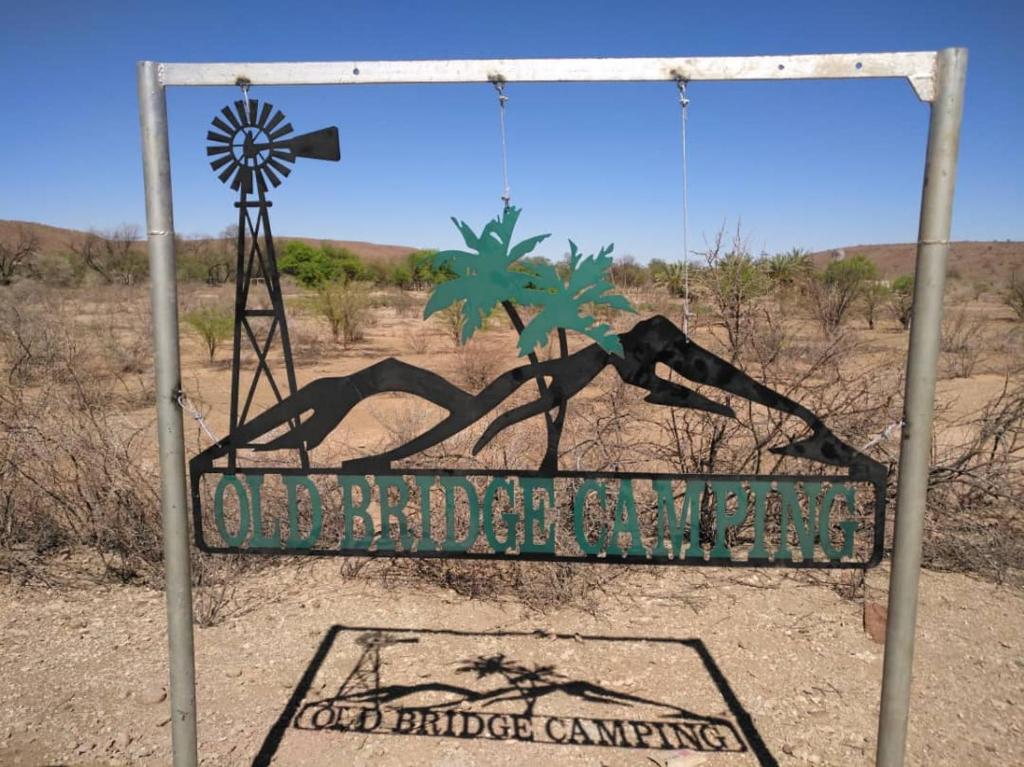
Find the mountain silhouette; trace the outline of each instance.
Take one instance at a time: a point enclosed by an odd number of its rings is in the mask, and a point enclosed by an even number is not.
[[[403,460],[432,447],[480,421],[529,381],[541,378],[549,383],[534,400],[495,416],[473,448],[474,455],[508,427],[561,406],[584,389],[609,365],[616,370],[622,381],[647,391],[646,403],[705,411],[725,417],[736,417],[733,409],[682,385],[659,376],[655,370],[660,362],[687,380],[799,418],[812,431],[809,437],[769,449],[776,453],[849,469],[852,475],[864,478],[885,477],[885,467],[836,437],[816,414],[793,400],[760,383],[730,363],[697,344],[665,316],[654,316],[617,335],[623,352],[615,355],[596,343],[555,359],[518,366],[499,375],[474,396],[431,371],[390,357],[349,375],[316,379],[235,430],[233,434],[196,456],[192,464],[199,468],[210,467],[216,459],[240,449],[267,451],[317,447],[359,402],[380,393],[405,393],[415,395],[447,410],[448,415],[432,427],[403,444],[380,454],[346,461],[341,468],[358,473],[391,470],[393,462]],[[287,424],[288,432],[259,441]],[[293,424],[300,415],[304,418],[297,427]]]

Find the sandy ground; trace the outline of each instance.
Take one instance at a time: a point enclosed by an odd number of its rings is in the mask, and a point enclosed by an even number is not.
[[[711,765],[872,765],[883,652],[863,629],[863,605],[801,575],[714,571],[639,571],[615,582],[589,612],[567,608],[540,615],[515,602],[477,601],[418,583],[345,578],[334,560],[264,569],[240,581],[224,621],[196,631],[200,751],[205,765],[279,764],[284,765],[662,765],[683,748]],[[169,764],[170,736],[163,594],[140,587],[61,585],[51,590],[0,584],[0,765]],[[908,765],[1024,765],[1024,594],[969,578],[923,573]],[[342,375],[390,354],[450,375],[458,371],[450,342],[436,324],[427,343],[401,331],[411,319],[385,316],[359,347],[302,360],[302,344],[296,342],[300,384],[322,375]],[[225,433],[228,412],[227,351],[211,366],[194,336],[185,333],[183,383],[217,434]],[[939,404],[961,418],[1001,386],[998,359],[970,378],[939,383]],[[356,450],[373,451],[389,436],[369,403],[354,411],[337,436]],[[488,332],[498,371],[515,361],[510,331]],[[310,348],[319,348],[326,332],[308,317],[291,324]],[[871,336],[881,351],[901,351],[907,335],[889,330]],[[885,604],[885,567],[868,574],[868,599]],[[197,425],[188,422],[189,455],[206,445]],[[140,424],[153,417],[149,406],[139,413]]]
[[[468,600],[444,589],[342,577],[335,561],[263,570],[241,583],[224,622],[196,631],[200,752],[204,765],[483,764],[662,765],[682,747],[698,753],[710,765],[869,765],[873,759],[883,651],[863,630],[861,602],[843,599],[827,586],[780,574],[632,573],[590,613],[568,608],[540,615],[512,603]],[[0,592],[0,764],[167,764],[170,736],[163,595],[150,589],[107,586],[48,591],[7,585]],[[1020,594],[962,576],[923,573],[908,764],[916,765],[1024,765],[1024,600]],[[886,581],[884,568],[868,575],[868,594],[879,600]]]

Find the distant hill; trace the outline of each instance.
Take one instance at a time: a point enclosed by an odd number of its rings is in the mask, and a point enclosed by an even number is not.
[[[280,247],[289,240],[299,240],[315,246],[328,246],[350,250],[369,262],[392,262],[400,259],[418,248],[409,246],[381,244],[358,241],[334,240],[304,237],[294,237],[277,234],[274,238]],[[85,235],[84,231],[51,226],[42,223],[5,220],[0,220],[0,238],[7,238],[20,227],[26,228],[38,239],[41,252],[45,254],[63,252],[67,250],[67,243]],[[141,237],[144,233],[141,227],[138,231]]]
[[[409,253],[421,249],[409,246],[380,244],[360,241],[352,241],[276,235],[274,240],[282,245],[287,241],[298,240],[313,246],[321,247],[344,248],[357,254],[366,262],[383,262],[388,263],[400,260]]]
[[[1007,282],[1014,269],[1020,269],[1024,275],[1024,241],[961,241],[951,243],[949,263],[949,276],[970,281],[984,281],[999,284]],[[869,258],[878,266],[884,278],[889,278],[912,273],[915,265],[916,245],[912,243],[898,244],[858,245],[841,248],[847,257],[860,254]],[[817,266],[823,267],[828,263],[834,250],[811,254]]]
[[[985,281],[995,284],[1005,284],[1015,268],[1024,273],[1024,241],[962,241],[952,243],[949,266],[951,277],[972,281]],[[913,272],[915,257],[915,243],[897,244],[854,245],[815,253],[811,255],[818,267],[825,267],[835,250],[842,250],[848,256],[864,254],[877,264],[885,279]],[[329,246],[353,251],[366,261],[392,263],[419,248],[412,246],[280,235],[275,237],[280,246],[291,240],[299,240],[315,246]],[[27,227],[38,239],[43,253],[65,252],[69,241],[81,236],[85,232],[32,222],[0,220],[0,238],[6,238],[19,226]]]

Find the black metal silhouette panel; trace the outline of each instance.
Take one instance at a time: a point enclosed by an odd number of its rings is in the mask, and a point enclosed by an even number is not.
[[[450,278],[435,284],[423,315],[452,310],[460,317],[462,340],[468,340],[494,312],[505,312],[516,333],[521,363],[497,375],[476,394],[466,391],[432,370],[392,358],[374,362],[350,374],[319,378],[299,388],[296,382],[265,194],[268,180],[275,187],[296,157],[338,160],[336,128],[293,137],[282,113],[254,101],[238,102],[214,120],[209,151],[221,179],[239,192],[240,223],[231,419],[229,436],[193,458],[190,464],[196,542],[204,551],[551,560],[585,562],[807,567],[867,567],[878,563],[883,550],[886,468],[838,438],[815,413],[701,346],[664,316],[648,317],[621,333],[594,316],[636,310],[609,280],[612,245],[586,257],[571,240],[567,261],[559,268],[542,259],[525,259],[548,235],[512,241],[520,210],[509,206],[479,232],[453,219],[468,249],[442,251],[433,260]],[[559,466],[561,437],[571,402],[609,368],[626,384],[645,391],[649,406],[698,410],[726,419],[736,417],[732,404],[743,401],[802,421],[806,434],[770,451],[829,467],[829,473],[775,476],[566,471]],[[332,467],[312,466],[311,454],[365,399],[394,392],[412,395],[440,408],[446,415],[401,444],[374,455],[351,457]],[[510,428],[532,418],[543,418],[546,438],[538,469],[423,467],[424,452],[472,428],[479,430],[469,462]],[[257,354],[257,367],[243,400],[240,351],[243,334]],[[288,388],[283,391],[272,374],[268,352],[276,336],[282,344]],[[273,309],[251,309],[249,291],[257,273],[263,276]],[[262,412],[250,415],[260,377],[273,388],[275,403]],[[253,331],[252,318],[265,315],[271,323],[262,339]],[[569,331],[593,342],[570,352]],[[300,467],[272,459],[286,452],[299,453]],[[244,467],[239,454],[264,453],[258,463]],[[557,352],[542,361],[537,351],[557,341]]]

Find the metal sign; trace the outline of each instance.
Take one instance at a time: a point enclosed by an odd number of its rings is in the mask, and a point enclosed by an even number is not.
[[[245,194],[257,187],[265,246],[262,252],[252,225],[239,238],[232,427],[229,436],[194,458],[190,466],[197,547],[212,554],[241,552],[482,558],[628,563],[809,567],[870,567],[881,561],[886,468],[844,443],[810,410],[760,383],[700,345],[662,315],[642,320],[621,334],[593,316],[596,311],[636,312],[609,280],[613,245],[586,256],[570,240],[568,261],[560,270],[546,261],[527,258],[549,234],[514,240],[520,209],[508,207],[477,234],[466,222],[453,219],[467,250],[442,250],[434,259],[454,276],[434,288],[424,310],[424,319],[445,308],[460,312],[462,342],[468,341],[494,311],[503,309],[518,335],[518,353],[527,361],[499,375],[473,395],[430,370],[389,357],[346,376],[320,378],[296,390],[262,176],[273,162],[281,113],[238,101],[236,138],[211,133],[221,179],[240,191],[241,218],[248,223]],[[773,452],[847,470],[845,475],[751,476],[559,471],[559,447],[569,403],[609,367],[624,382],[645,391],[651,406],[694,409],[731,419],[733,408],[656,373],[660,363],[681,378],[801,419],[811,434],[804,439],[772,448]],[[410,393],[446,410],[448,416],[406,442],[380,454],[348,460],[338,467],[310,467],[309,456],[361,401],[385,393]],[[529,418],[543,416],[547,433],[544,456],[537,470],[408,468],[400,464],[466,430],[487,423],[472,449],[475,456],[505,430]],[[273,386],[277,403],[245,421],[261,371],[273,384],[265,346],[256,345],[246,303],[256,255],[273,299],[271,331],[281,327],[290,393]],[[258,368],[240,416],[236,404],[241,363],[237,343],[243,327],[259,356]],[[238,451],[298,451],[301,465],[239,467]],[[502,409],[522,389],[537,390],[530,402]],[[536,350],[557,338],[558,356],[541,361]],[[570,354],[569,331],[593,342]],[[247,130],[270,132],[262,142]],[[269,152],[261,167],[258,152]]]
[[[171,729],[175,767],[198,765],[187,496],[183,426],[178,401],[181,383],[178,332],[175,249],[166,94],[167,87],[277,85],[352,86],[389,83],[448,83],[651,81],[683,83],[748,80],[900,78],[908,82],[930,113],[917,245],[912,322],[908,350],[904,416],[899,465],[886,643],[876,757],[880,767],[901,767],[906,745],[923,521],[927,495],[939,342],[967,64],[967,49],[949,48],[940,51],[737,57],[673,57],[617,59],[522,59],[443,61],[184,63],[138,62],[138,89],[153,315],[154,351],[169,638]],[[193,488],[214,466],[192,461]]]

